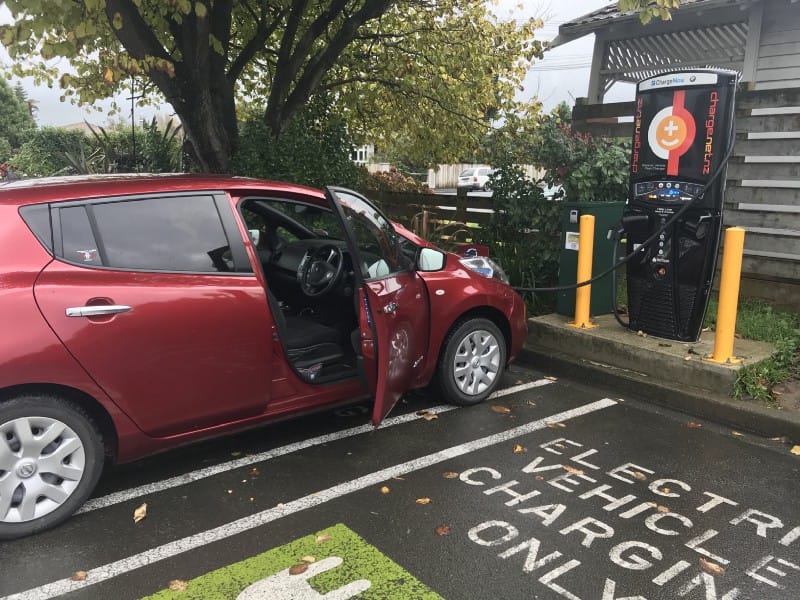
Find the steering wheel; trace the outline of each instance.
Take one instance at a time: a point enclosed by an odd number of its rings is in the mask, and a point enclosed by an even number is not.
[[[324,295],[333,289],[339,282],[343,274],[344,258],[342,250],[337,246],[329,244],[310,251],[302,264],[299,275],[301,289],[306,296],[313,297]]]

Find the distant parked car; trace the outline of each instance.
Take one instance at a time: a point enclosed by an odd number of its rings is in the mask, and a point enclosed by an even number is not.
[[[475,168],[469,168],[462,171],[458,178],[457,187],[457,192],[461,194],[474,190],[485,190],[489,189],[489,182],[493,169],[489,167],[477,167]]]
[[[146,176],[121,175],[23,180],[0,185],[0,296],[0,541],[16,538],[58,525],[79,508],[94,489],[105,463],[130,461],[186,443],[370,397],[374,399],[372,422],[377,426],[405,392],[436,381],[443,397],[459,405],[475,404],[487,398],[496,387],[507,364],[520,350],[527,333],[525,304],[493,261],[481,255],[464,257],[442,251],[387,217],[359,193],[331,186],[324,190],[246,178],[180,175]]]
[[[557,184],[550,186],[544,183],[540,183],[539,186],[542,190],[544,196],[546,200],[564,200],[564,191],[562,186]]]

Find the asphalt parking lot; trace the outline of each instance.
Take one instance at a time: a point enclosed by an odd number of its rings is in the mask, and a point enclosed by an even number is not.
[[[26,539],[0,544],[0,594],[10,598],[234,598],[307,599],[388,598],[629,600],[674,598],[742,600],[797,599],[800,586],[800,462],[780,441],[755,438],[590,386],[515,366],[496,397],[472,409],[443,406],[427,394],[410,395],[379,430],[371,430],[367,409],[358,406],[259,429],[238,436],[175,451],[106,472],[94,497],[79,514],[59,528]],[[134,523],[134,512],[146,503],[146,516]]]

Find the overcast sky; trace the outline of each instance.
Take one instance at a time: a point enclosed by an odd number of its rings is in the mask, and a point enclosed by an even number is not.
[[[521,96],[526,99],[536,94],[548,110],[563,100],[573,105],[575,97],[586,96],[593,46],[593,36],[587,36],[546,53],[544,60],[538,61],[527,77]],[[530,16],[540,16],[544,18],[544,28],[538,32],[541,40],[550,40],[556,36],[560,24],[609,4],[607,0],[581,0],[569,2],[562,0],[499,0],[496,10],[498,16],[520,18]],[[24,80],[23,84],[30,99],[38,102],[37,122],[41,125],[64,125],[78,123],[84,120],[101,125],[107,121],[104,113],[59,101],[60,91],[56,88],[50,89],[45,86],[36,86],[31,80]],[[609,101],[633,99],[633,90],[613,89],[607,97]],[[122,94],[115,99],[122,107],[122,114],[113,119],[130,119],[130,101],[125,99],[128,94]],[[154,109],[136,108],[136,120],[148,119],[157,113]],[[4,5],[0,7],[0,22],[11,22],[10,15]],[[0,49],[0,61],[4,65],[9,65],[9,59],[4,50]],[[173,112],[168,104],[159,111],[166,116]],[[103,102],[100,106],[107,110],[109,104]]]

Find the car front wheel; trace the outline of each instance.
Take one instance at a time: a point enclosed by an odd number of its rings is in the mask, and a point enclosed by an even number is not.
[[[482,318],[474,318],[462,322],[449,333],[446,339],[438,368],[438,382],[441,390],[451,403],[462,405],[473,405],[485,400],[495,389],[503,372],[506,360],[506,346],[504,337],[497,326],[490,320]]]
[[[55,526],[68,518],[82,505],[94,488],[103,468],[104,454],[101,436],[91,418],[82,408],[55,397],[44,396],[24,396],[0,402],[0,540],[16,539]]]

